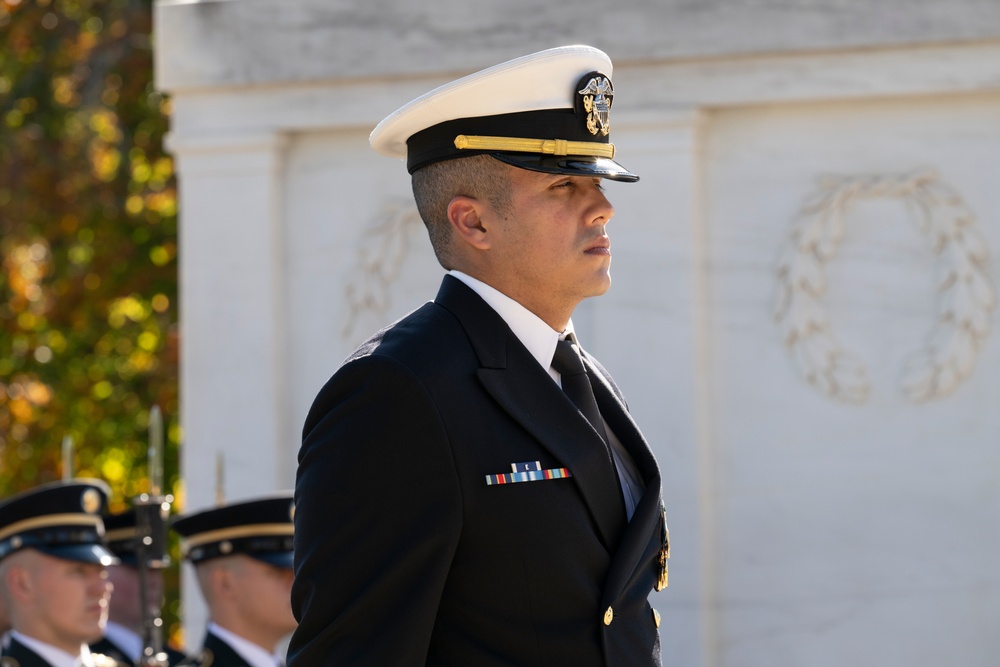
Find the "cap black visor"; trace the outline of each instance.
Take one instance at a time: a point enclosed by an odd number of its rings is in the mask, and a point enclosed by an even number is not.
[[[572,156],[558,157],[533,154],[504,152],[506,153],[490,153],[494,158],[516,167],[546,173],[597,177],[624,182],[635,182],[639,180],[639,176],[628,171],[618,163],[608,158],[592,157],[576,157]]]
[[[56,546],[34,545],[30,547],[50,556],[72,561],[98,564],[106,566],[120,563],[119,559],[104,547],[98,544],[73,544]]]

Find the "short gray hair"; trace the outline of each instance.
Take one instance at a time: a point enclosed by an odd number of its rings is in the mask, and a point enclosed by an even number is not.
[[[419,169],[412,175],[411,184],[418,211],[427,229],[436,258],[446,270],[452,269],[454,260],[450,252],[452,233],[447,211],[449,203],[455,196],[466,196],[487,201],[501,215],[505,217],[512,203],[512,190],[509,172],[512,167],[488,155],[484,154],[436,162]]]

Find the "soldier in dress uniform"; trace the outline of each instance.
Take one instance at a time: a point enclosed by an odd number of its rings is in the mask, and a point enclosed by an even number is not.
[[[0,663],[4,667],[114,667],[117,663],[113,658],[91,652],[86,644],[102,633],[106,620],[111,587],[108,581],[106,567],[118,561],[103,543],[104,528],[101,514],[108,498],[108,487],[100,480],[76,479],[50,483],[6,499],[0,506],[0,594],[10,616],[10,640]]]
[[[210,620],[201,652],[186,664],[219,667],[276,667],[282,664],[282,658],[276,654],[279,642],[297,627],[290,606],[293,558],[293,522],[294,506],[291,492],[235,503],[179,517],[173,521],[172,528],[183,537],[181,552],[194,566],[199,584],[209,610]]]
[[[104,517],[106,543],[108,548],[119,559],[119,563],[108,567],[109,580],[114,587],[110,602],[107,626],[103,638],[90,645],[91,651],[111,656],[121,662],[132,664],[137,663],[142,653],[143,645],[142,631],[144,622],[140,590],[140,573],[137,556],[137,544],[140,537],[134,508]],[[158,569],[146,569],[147,596],[156,604],[162,603],[163,587],[163,572]],[[185,659],[185,654],[165,645],[162,650],[168,655],[168,665],[176,665]]]

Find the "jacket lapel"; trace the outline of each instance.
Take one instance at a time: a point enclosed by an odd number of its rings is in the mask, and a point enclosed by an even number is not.
[[[202,656],[206,658],[206,652],[210,657],[211,663],[217,667],[251,667],[230,645],[216,635],[209,631],[206,635],[203,645]]]
[[[435,302],[451,311],[464,326],[481,365],[478,375],[484,388],[503,409],[570,470],[609,552],[614,553],[625,526],[625,517],[617,511],[620,503],[607,502],[612,493],[620,495],[612,462],[600,438],[571,402],[512,333],[502,318],[468,287],[453,277],[446,276]]]
[[[646,441],[622,401],[604,369],[598,367],[584,354],[596,398],[603,417],[633,458],[645,484],[644,492],[626,529],[618,549],[614,556],[604,591],[607,604],[618,598],[639,565],[646,562],[659,545],[653,537],[659,535],[661,495],[661,477],[656,461]]]

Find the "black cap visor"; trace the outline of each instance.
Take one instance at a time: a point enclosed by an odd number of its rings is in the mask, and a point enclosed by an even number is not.
[[[50,556],[72,561],[97,564],[106,566],[117,564],[121,561],[100,544],[63,544],[54,546],[42,545],[30,545],[35,549]]]
[[[624,182],[635,182],[639,180],[639,176],[628,171],[622,166],[609,158],[568,156],[546,156],[530,153],[524,153],[502,152],[504,153],[488,153],[498,160],[519,168],[546,173],[595,177]]]

